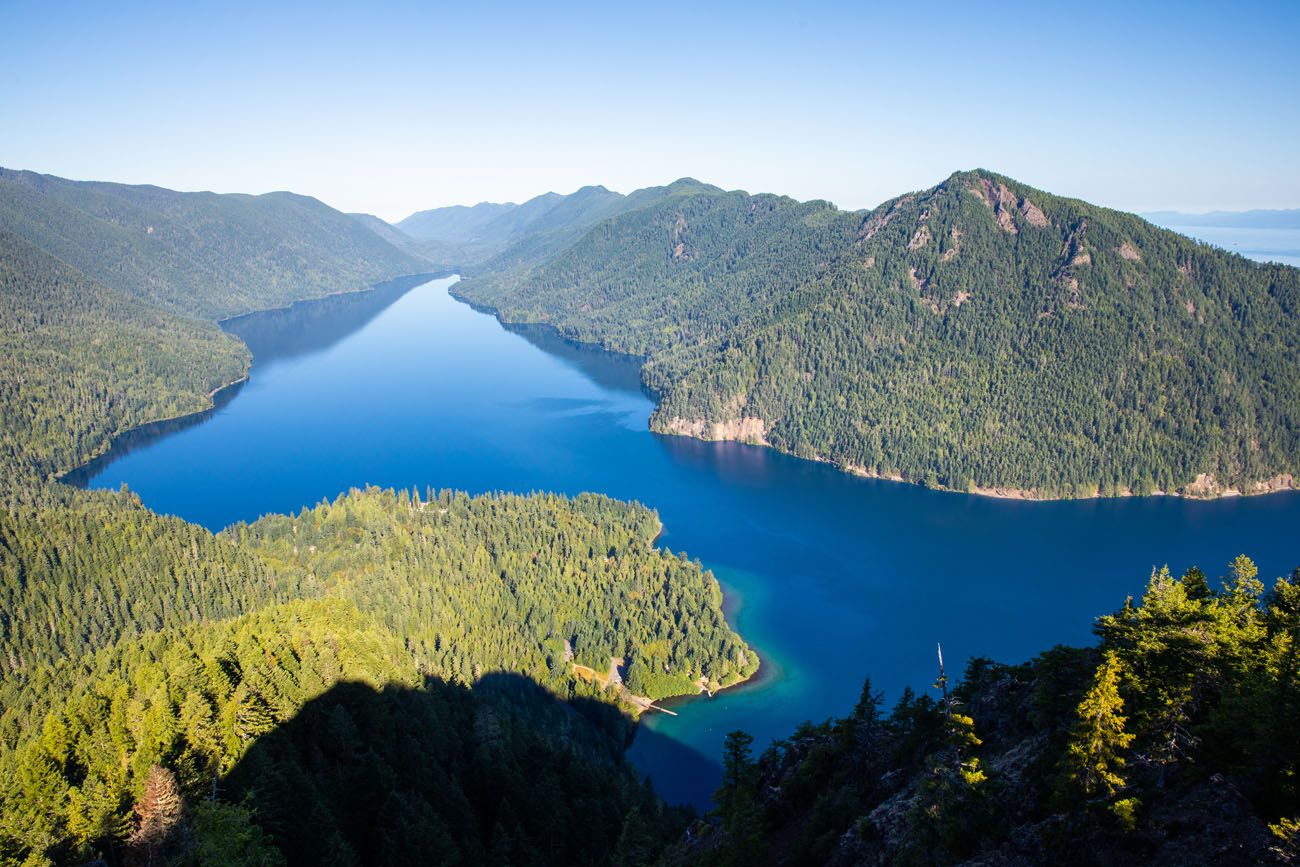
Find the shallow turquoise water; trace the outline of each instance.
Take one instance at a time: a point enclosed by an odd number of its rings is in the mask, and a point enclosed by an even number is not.
[[[744,727],[761,745],[807,719],[820,720],[851,708],[867,674],[893,698],[906,683],[924,691],[934,679],[936,641],[951,663],[979,654],[1014,663],[1056,644],[1089,642],[1092,618],[1140,592],[1154,564],[1181,570],[1196,563],[1215,575],[1240,551],[1253,555],[1266,575],[1279,575],[1300,564],[1300,496],[1289,494],[1203,503],[1164,498],[1048,503],[993,500],[859,478],[759,448],[658,436],[646,430],[652,403],[640,388],[636,361],[565,343],[546,330],[511,330],[447,296],[450,277],[409,289],[410,283],[235,320],[226,326],[247,339],[256,357],[251,379],[202,420],[133,438],[78,479],[95,487],[131,486],[151,507],[217,528],[269,512],[291,511],[363,484],[491,490],[599,491],[658,508],[666,528],[660,544],[699,557],[724,582],[737,627],[766,660],[758,683],[674,705],[680,716],[650,715],[638,736],[631,756],[671,799],[704,804],[718,779],[717,759],[725,732]]]

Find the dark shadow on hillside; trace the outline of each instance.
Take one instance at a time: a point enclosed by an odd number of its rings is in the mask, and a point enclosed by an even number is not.
[[[324,350],[359,330],[412,289],[446,274],[424,274],[404,277],[378,284],[366,290],[332,295],[321,298],[295,302],[290,307],[251,313],[224,320],[220,323],[224,330],[242,339],[253,353],[255,365],[263,367],[272,361],[297,357]]]
[[[629,811],[649,809],[650,795],[620,758],[631,731],[631,721],[611,705],[589,698],[560,699],[525,676],[493,672],[471,689],[430,677],[418,688],[390,685],[378,690],[364,683],[340,683],[302,707],[294,718],[261,736],[219,785],[223,801],[245,804],[292,864],[316,864],[543,863],[604,863],[610,861]],[[689,815],[671,810],[659,831],[669,836],[680,832]]]

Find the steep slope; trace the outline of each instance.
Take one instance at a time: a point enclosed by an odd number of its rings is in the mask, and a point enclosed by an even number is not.
[[[211,392],[244,376],[252,359],[245,346],[213,324],[175,315],[101,284],[0,227],[0,356],[0,466],[9,481],[16,472],[33,471],[42,474],[68,470],[107,448],[113,436],[146,422],[199,411],[211,406]]]
[[[1300,757],[1293,721],[1300,710],[1300,670],[1294,645],[1300,629],[1300,570],[1276,581],[1268,593],[1248,557],[1236,558],[1220,590],[1211,590],[1205,574],[1194,568],[1180,579],[1158,569],[1142,599],[1098,620],[1099,648],[1056,647],[1019,666],[973,658],[961,682],[946,680],[941,667],[933,696],[904,691],[889,714],[868,679],[854,712],[838,720],[805,724],[754,758],[744,733],[730,735],[724,753],[724,784],[717,797],[721,810],[714,824],[698,828],[660,863],[702,865],[1093,864],[1225,865],[1292,864],[1300,851],[1300,791],[1295,783]]]
[[[708,190],[721,192],[718,188],[705,185],[691,179],[683,179],[671,185],[639,189],[625,196],[607,191],[602,187],[586,187],[567,197],[546,215],[530,224],[527,232],[514,239],[496,254],[476,263],[465,272],[470,275],[489,274],[517,280],[520,274],[544,264],[574,245],[588,229],[605,220],[652,205],[669,196]]]
[[[626,197],[600,186],[588,186],[566,195],[556,196],[547,202],[546,207],[525,213],[531,203],[527,203],[516,211],[499,218],[488,227],[506,239],[513,240],[525,234],[543,233],[575,226],[589,225],[618,211]]]
[[[468,240],[482,243],[493,244],[505,243],[526,232],[531,224],[544,216],[566,197],[552,191],[532,198],[508,210],[501,213],[485,224]]]
[[[775,197],[693,190],[600,224],[544,263],[484,275],[456,287],[462,298],[497,308],[506,320],[550,322],[570,336],[646,357],[645,380],[662,395],[650,425],[661,432],[761,442],[801,456],[834,462],[851,471],[1010,495],[1083,496],[1164,490],[1200,495],[1290,487],[1300,466],[1300,270],[1260,265],[1153,226],[1137,217],[1045,193],[984,171],[957,173],[935,188],[896,199],[865,215]]]
[[[213,318],[283,305],[297,299],[362,288],[384,279],[428,269],[428,262],[393,246],[357,221],[309,197],[280,192],[262,195],[183,193],[155,187],[72,181],[30,172],[0,169],[0,227],[29,241],[109,287],[175,311]]]
[[[464,246],[472,249],[482,246],[501,246],[531,233],[546,232],[578,224],[590,224],[607,212],[612,212],[625,197],[601,187],[589,186],[567,195],[550,192],[535,197],[521,204],[507,203],[483,203],[473,206],[450,206],[416,213],[396,224],[397,228],[413,238]]]
[[[728,192],[685,178],[668,186],[644,191],[644,206],[591,229],[574,245],[530,268],[525,263],[458,284],[454,291],[473,301],[497,308],[507,320],[547,321],[580,340],[600,343],[616,351],[645,356],[668,352],[678,356],[765,313],[771,304],[813,280],[836,252],[852,243],[858,220],[823,202],[800,203],[785,197]]]
[[[473,242],[484,226],[519,207],[517,203],[491,203],[485,202],[472,206],[448,206],[417,212],[396,223],[396,227],[410,237],[422,240],[437,240],[455,243]]]

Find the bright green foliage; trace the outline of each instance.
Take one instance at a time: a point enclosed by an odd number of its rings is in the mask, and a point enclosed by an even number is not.
[[[1138,822],[1138,814],[1141,804],[1139,798],[1129,797],[1116,800],[1110,805],[1109,810],[1116,820],[1120,829],[1125,832],[1131,832],[1136,830]]]
[[[1282,849],[1289,857],[1294,858],[1300,855],[1300,818],[1284,818],[1269,826],[1270,832],[1277,838]]]
[[[342,599],[278,604],[237,619],[156,632],[89,657],[66,699],[0,757],[0,853],[15,862],[35,851],[67,863],[84,859],[117,838],[157,852],[185,850],[198,863],[219,863],[223,853],[244,852],[256,863],[277,863],[264,831],[291,863],[322,863],[326,851],[351,851],[367,862],[410,863],[422,845],[478,863],[491,839],[493,816],[511,808],[520,819],[504,830],[513,847],[551,846],[577,860],[613,848],[622,816],[645,794],[613,761],[600,726],[569,710],[573,749],[563,749],[538,733],[529,719],[552,719],[556,700],[540,689],[506,703],[422,675],[403,641]],[[170,812],[159,807],[156,777],[175,775]],[[196,807],[185,817],[176,808],[176,791]],[[229,806],[247,797],[253,814]],[[222,800],[203,806],[216,785]],[[670,818],[650,826],[656,835]]]
[[[370,634],[359,614],[344,603],[302,603],[270,608],[245,618],[179,630],[168,629],[116,645],[87,658],[62,700],[18,733],[17,741],[0,756],[0,815],[0,836],[8,849],[49,850],[62,858],[88,852],[103,840],[125,837],[132,827],[131,803],[143,793],[150,769],[159,764],[177,770],[183,789],[192,795],[209,790],[213,776],[230,769],[257,736],[295,713],[302,703],[343,678],[378,684],[393,680],[414,684],[417,675],[395,639]]]
[[[972,752],[983,743],[975,734],[973,717],[953,712],[948,720],[949,740],[954,749],[957,759],[956,769],[963,783],[969,787],[975,787],[986,780],[987,776],[981,767],[978,759]]]
[[[402,637],[421,667],[468,685],[489,671],[521,672],[561,693],[574,680],[563,654],[567,640],[577,662],[604,674],[614,656],[626,660],[630,690],[653,698],[696,693],[699,676],[727,685],[754,672],[758,658],[724,621],[720,586],[698,563],[653,547],[661,525],[652,511],[591,494],[569,499],[554,495],[470,497],[452,492],[428,493],[423,497],[369,488],[291,516],[271,516],[251,525],[236,525],[223,534],[298,584],[350,599]]]
[[[1283,714],[1295,709],[1296,672],[1294,650],[1296,620],[1287,607],[1295,589],[1291,581],[1280,578],[1271,596],[1264,600],[1254,565],[1242,556],[1232,564],[1232,576],[1218,594],[1189,596],[1185,584],[1163,569],[1155,572],[1139,606],[1126,605],[1120,612],[1098,619],[1104,649],[1114,652],[1133,685],[1136,700],[1126,701],[1138,749],[1162,771],[1192,760],[1203,767],[1243,767],[1266,759],[1293,770],[1300,759],[1300,751],[1285,739]],[[1202,741],[1211,736],[1217,747],[1207,756]]]
[[[534,728],[589,763],[620,756],[627,725],[607,704],[617,697],[576,681],[562,652],[566,638],[580,660],[605,671],[611,656],[650,661],[683,673],[667,683],[674,692],[694,692],[696,676],[725,682],[752,671],[757,658],[724,622],[717,582],[697,564],[652,546],[660,525],[653,511],[600,497],[412,495],[374,489],[353,493],[293,517],[275,516],[216,535],[178,520],[154,516],[127,494],[79,493],[6,512],[6,587],[14,613],[5,652],[19,664],[7,671],[0,777],[12,781],[1,793],[0,852],[51,852],[61,859],[79,857],[132,833],[132,807],[154,765],[175,773],[192,801],[238,764],[253,745],[274,737],[312,701],[343,680],[405,690],[447,692],[422,683],[422,674],[475,687],[475,695],[506,707],[504,714],[476,716],[475,739],[509,738],[517,708]],[[347,805],[324,790],[318,797],[347,840]],[[406,725],[407,698],[380,699],[396,726]],[[301,796],[283,792],[258,810],[275,816]],[[584,716],[560,708],[554,694],[584,696]],[[262,793],[261,770],[230,778]],[[502,839],[534,835],[523,818],[520,831],[505,828]],[[629,808],[625,803],[610,820],[615,838]],[[527,749],[553,762],[554,748],[535,743]],[[379,767],[360,759],[356,772],[370,779]],[[291,851],[310,850],[306,836],[291,844]],[[416,816],[396,820],[399,837]],[[393,767],[409,767],[411,759],[392,757]],[[318,736],[310,727],[288,740]],[[626,788],[620,771],[609,785]],[[297,762],[287,753],[272,764]],[[76,549],[76,558],[53,554]]]
[[[56,491],[34,502],[15,503],[0,514],[0,605],[6,614],[0,634],[0,694],[5,709],[0,714],[0,735],[10,744],[25,715],[48,696],[59,692],[73,668],[66,664],[129,635],[231,616],[304,593],[296,579],[273,575],[261,560],[196,525],[151,513],[130,493]]]
[[[1126,784],[1121,773],[1125,765],[1124,754],[1135,737],[1124,730],[1123,701],[1119,693],[1121,665],[1114,651],[1107,653],[1097,671],[1095,681],[1077,709],[1078,720],[1067,753],[1070,778],[1086,796],[1113,795]]]
[[[862,471],[960,489],[1001,486],[1061,497],[1160,490],[1210,493],[1300,470],[1300,270],[1254,263],[1161,229],[1130,215],[1051,195],[984,171],[957,173],[931,190],[899,197],[866,214],[840,212],[830,205],[692,187],[597,225],[561,253],[512,263],[457,285],[459,296],[496,308],[507,321],[549,321],[568,336],[647,357],[643,378],[662,398],[650,424],[657,431],[758,439],[785,451]]]
[[[938,705],[943,711],[941,748],[928,758],[928,770],[920,784],[910,812],[917,833],[909,848],[909,858],[924,862],[924,853],[936,850],[963,853],[973,848],[971,842],[980,836],[980,825],[987,819],[985,795],[988,777],[975,751],[984,743],[975,733],[975,723],[972,717],[955,711],[958,701],[945,695],[944,703]]]

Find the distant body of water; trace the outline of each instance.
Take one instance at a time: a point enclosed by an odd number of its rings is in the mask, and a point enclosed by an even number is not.
[[[1141,592],[1153,566],[1201,567],[1216,575],[1241,551],[1254,556],[1265,576],[1279,575],[1300,564],[1300,494],[1201,502],[1156,498],[1037,503],[989,499],[855,477],[758,447],[659,436],[646,429],[652,402],[640,388],[637,361],[572,344],[543,329],[510,329],[448,296],[451,277],[413,287],[410,281],[230,321],[225,327],[247,339],[255,358],[250,380],[204,418],[130,439],[80,476],[93,487],[131,486],[150,507],[219,529],[237,520],[296,510],[366,483],[489,491],[597,491],[657,508],[667,528],[660,544],[700,558],[723,582],[737,629],[764,657],[757,683],[673,705],[680,716],[647,715],[630,755],[668,799],[704,804],[718,781],[720,746],[727,731],[745,728],[761,746],[804,722],[850,711],[867,674],[893,700],[905,684],[925,693],[935,679],[935,645],[940,641],[952,666],[976,654],[1018,663],[1057,643],[1090,643],[1093,618]]]
[[[1239,254],[1256,261],[1277,263],[1300,267],[1300,229],[1288,228],[1252,228],[1166,225],[1166,228]]]

